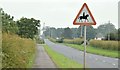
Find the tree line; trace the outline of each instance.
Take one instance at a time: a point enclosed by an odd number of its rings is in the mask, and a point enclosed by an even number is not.
[[[38,29],[40,26],[40,20],[37,20],[33,18],[29,18],[23,17],[16,21],[14,21],[14,16],[12,16],[4,12],[2,8],[1,7],[0,12],[1,16],[2,20],[1,19],[2,23],[2,32],[4,32],[12,34],[13,33],[18,35],[23,38],[31,38],[31,39],[35,38],[35,37],[38,33]]]
[[[0,13],[2,24],[2,32],[10,33],[14,33],[22,37],[23,38],[29,38],[33,39],[38,33],[38,29],[39,30],[38,28],[40,27],[40,20],[37,20],[33,18],[29,18],[23,17],[16,21],[14,21],[14,16],[12,16],[4,12],[2,8],[0,8]],[[101,36],[105,37],[106,41],[108,39],[108,35],[110,36],[110,40],[120,40],[119,38],[120,34],[120,28],[118,29],[116,29],[114,25],[111,23],[107,23],[103,24],[97,27],[98,28],[93,28],[93,26],[87,26],[87,37],[88,41],[90,39],[92,39],[100,35],[103,35]],[[55,38],[65,38],[70,39],[77,38],[81,37],[81,31],[82,31],[82,36],[84,35],[84,26],[82,26],[82,30],[81,29],[81,26],[77,27],[79,28],[68,28],[70,27],[62,28],[58,28],[50,27],[46,28],[46,31],[44,31],[44,35],[47,36]]]
[[[101,37],[100,36],[102,37],[103,35],[104,39],[104,40],[108,40],[108,35],[110,35],[110,40],[120,40],[119,35],[120,37],[120,28],[118,29],[116,29],[114,25],[111,23],[107,23],[100,25],[96,28],[93,28],[93,26],[87,26],[87,38],[88,40],[93,39],[97,37]],[[77,27],[79,28],[71,28],[67,27],[65,28],[61,28],[47,27],[45,32],[44,30],[44,34],[46,37],[50,36],[48,37],[57,38],[64,38],[68,39],[79,38],[81,37],[81,31],[82,31],[82,35],[83,37],[84,35],[84,26],[82,26],[82,30],[81,29],[81,26]]]

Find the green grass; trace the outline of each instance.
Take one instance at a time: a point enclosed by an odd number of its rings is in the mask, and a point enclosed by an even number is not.
[[[51,48],[46,45],[44,45],[44,47],[48,54],[56,65],[57,65],[58,68],[82,68],[82,65],[72,60],[57,52],[52,50]]]
[[[99,48],[91,47],[92,46],[87,46],[87,50],[85,50],[89,53],[91,53],[105,56],[116,58],[120,58],[118,55],[118,51],[110,50],[103,49]],[[82,51],[84,50],[84,46],[80,45],[72,44],[66,44],[65,42],[65,45]]]

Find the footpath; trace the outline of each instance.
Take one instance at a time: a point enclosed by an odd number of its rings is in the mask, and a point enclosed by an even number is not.
[[[48,55],[44,49],[44,47],[42,46],[43,45],[37,44],[37,50],[34,66],[33,64],[33,68],[56,68],[55,64],[53,62]]]

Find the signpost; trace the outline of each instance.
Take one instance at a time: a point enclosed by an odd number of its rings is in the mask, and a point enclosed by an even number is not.
[[[81,39],[82,37],[82,24],[81,26]]]
[[[84,68],[86,68],[86,26],[95,25],[96,25],[96,21],[95,21],[93,16],[92,15],[92,14],[89,9],[86,3],[84,3],[82,7],[76,17],[73,22],[73,25],[81,25],[82,26],[83,24],[84,28]]]

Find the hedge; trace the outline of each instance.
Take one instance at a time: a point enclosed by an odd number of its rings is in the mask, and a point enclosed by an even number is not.
[[[13,34],[13,35],[8,34],[4,33],[2,35],[2,55],[3,53],[2,60],[2,67],[5,68],[27,68],[32,61],[31,59],[32,59],[35,54],[35,50],[36,50],[35,46],[36,46],[35,42],[33,40],[29,39],[20,38],[19,36]]]
[[[120,49],[120,45],[119,47],[118,42],[120,43],[120,41],[110,41],[98,40],[90,40],[90,46],[99,48],[112,50],[116,50]]]

